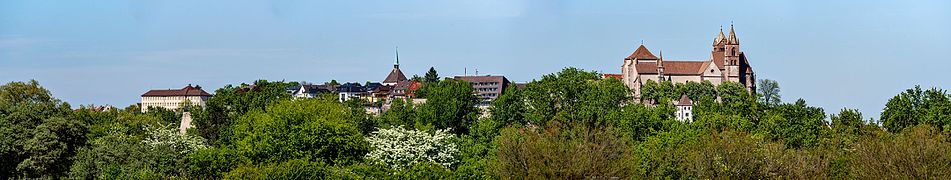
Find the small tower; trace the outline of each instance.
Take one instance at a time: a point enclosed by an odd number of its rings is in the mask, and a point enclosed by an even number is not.
[[[713,52],[716,53],[718,52],[721,53],[724,51],[724,46],[727,40],[723,32],[723,29],[721,25],[718,35],[715,39],[713,45]]]
[[[399,67],[399,65],[398,46],[396,52],[396,54],[395,63],[394,61],[393,69],[384,80],[381,85],[388,86],[394,86],[398,83],[402,81],[406,81],[407,79],[403,73],[401,71]]]
[[[734,28],[732,22],[731,24],[730,31],[725,43],[724,44],[724,49],[723,53],[725,74],[727,79],[724,80],[728,81],[739,82],[740,70],[740,57],[742,53],[739,46],[739,42],[736,36]]]
[[[663,55],[661,50],[660,52],[660,57],[657,61],[657,66],[658,82],[660,82],[664,81],[664,70]]]
[[[678,121],[687,122],[692,122],[693,120],[692,105],[692,100],[688,99],[690,98],[684,94],[680,99],[679,101],[675,102],[676,107],[677,105],[677,110],[676,114],[677,118]]]
[[[394,67],[395,69],[399,69],[399,61],[398,46],[396,47],[395,58]]]

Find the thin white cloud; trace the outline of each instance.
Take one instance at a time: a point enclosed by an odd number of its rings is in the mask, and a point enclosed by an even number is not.
[[[45,43],[51,42],[51,40],[39,38],[35,38],[23,36],[15,35],[7,35],[5,36],[0,36],[0,49],[8,50],[11,49],[16,49],[25,48],[38,45]]]

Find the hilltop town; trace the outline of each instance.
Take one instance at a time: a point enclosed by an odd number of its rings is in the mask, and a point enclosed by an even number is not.
[[[758,76],[753,69],[756,57],[741,50],[738,36],[732,24],[726,36],[722,27],[713,40],[709,58],[698,60],[667,60],[662,53],[655,54],[643,44],[617,57],[618,73],[603,73],[568,67],[521,84],[501,75],[440,76],[433,66],[422,76],[407,77],[401,68],[398,51],[390,72],[375,72],[380,78],[365,82],[338,82],[312,83],[261,80],[232,84],[213,90],[194,84],[145,91],[140,97],[140,102],[123,108],[100,106],[73,106],[57,98],[36,80],[8,82],[0,88],[0,178],[47,179],[832,179],[951,179],[951,95],[941,88],[912,87],[890,98],[876,120],[854,109],[828,110],[808,104],[805,99],[782,103],[779,82]]]

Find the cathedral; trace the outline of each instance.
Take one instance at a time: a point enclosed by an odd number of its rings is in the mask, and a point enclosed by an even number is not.
[[[650,79],[656,82],[669,81],[675,84],[691,81],[697,82],[708,81],[715,85],[728,81],[737,82],[744,85],[750,91],[755,90],[755,80],[754,72],[740,46],[733,27],[731,24],[729,36],[724,36],[722,28],[713,42],[710,59],[699,61],[685,61],[665,60],[661,51],[660,57],[656,56],[642,44],[630,55],[624,59],[621,69],[622,74],[606,75],[616,77],[622,80],[626,85],[634,90],[635,97],[639,99],[640,95],[640,87]]]

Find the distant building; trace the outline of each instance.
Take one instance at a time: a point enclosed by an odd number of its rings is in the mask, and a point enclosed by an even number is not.
[[[675,102],[675,104],[677,108],[676,114],[677,118],[678,121],[687,122],[693,122],[692,105],[693,105],[692,100],[690,100],[688,96],[684,95],[683,94],[679,101]]]
[[[384,101],[388,99],[389,95],[392,90],[394,86],[388,85],[383,85],[380,83],[368,83],[366,87],[366,96],[363,97],[366,102],[373,103],[380,101]]]
[[[394,63],[393,68],[386,78],[384,80],[381,85],[390,86],[394,86],[400,82],[408,80],[404,74],[401,71],[399,67],[399,61],[398,52],[397,50],[396,59]]]
[[[298,98],[313,98],[318,96],[318,94],[326,93],[330,93],[333,91],[332,86],[328,85],[302,85],[298,86],[288,87],[288,91],[293,97]]]
[[[472,86],[476,93],[480,99],[479,106],[486,107],[490,105],[492,101],[498,98],[510,84],[509,80],[503,76],[455,76],[454,79],[469,82]]]
[[[157,90],[151,90],[142,95],[141,96],[141,112],[147,112],[150,107],[159,107],[174,110],[181,108],[180,105],[187,102],[199,106],[204,106],[206,102],[212,95],[202,90],[200,86],[193,86],[189,85],[181,89]]]
[[[392,93],[391,91],[390,96],[393,98],[416,98],[415,91],[422,87],[422,83],[415,81],[403,81],[398,83],[392,88]]]
[[[367,92],[365,87],[358,83],[346,83],[337,87],[338,97],[341,102],[346,101],[352,99],[358,99],[364,96]]]
[[[525,90],[527,87],[528,83],[513,83],[516,89],[519,90]]]
[[[744,85],[751,93],[755,88],[755,77],[754,72],[744,52],[740,50],[740,44],[731,24],[729,36],[725,36],[722,29],[714,40],[710,58],[706,60],[694,61],[681,61],[665,60],[661,52],[660,57],[653,54],[642,44],[631,54],[625,58],[621,67],[622,74],[605,74],[604,78],[618,78],[626,85],[634,91],[635,99],[639,100],[641,95],[640,87],[649,80],[657,82],[668,81],[675,83],[698,82],[708,81],[717,86],[723,82],[737,82]]]
[[[187,129],[192,128],[194,128],[194,125],[192,124],[192,120],[190,112],[183,112],[181,116],[181,119],[179,128],[180,134],[184,134],[183,135],[187,133]]]

